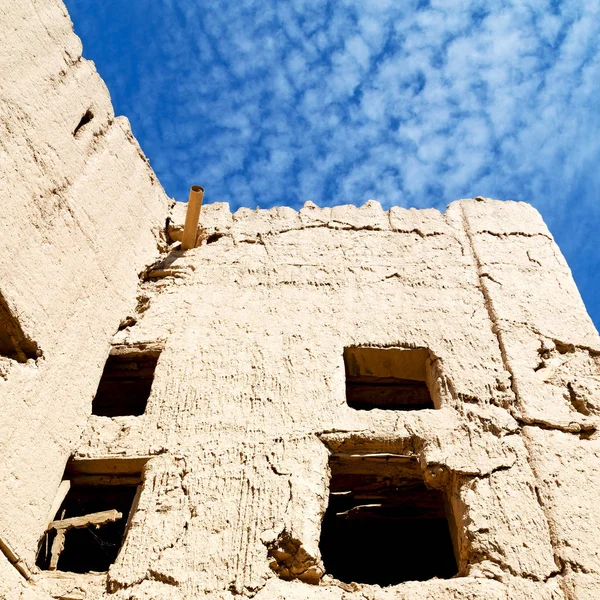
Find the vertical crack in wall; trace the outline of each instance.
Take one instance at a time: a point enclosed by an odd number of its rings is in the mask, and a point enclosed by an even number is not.
[[[464,209],[464,204],[460,203],[462,222],[476,266],[480,289],[484,299],[484,303],[492,325],[492,330],[497,338],[504,368],[510,374],[511,387],[517,403],[521,409],[522,405],[518,390],[517,379],[509,359],[499,322],[498,316],[493,304],[493,300],[483,279],[487,277],[485,273],[474,243],[467,216]],[[558,537],[553,523],[540,495],[537,483],[540,479],[531,459],[532,449],[526,436],[520,435],[527,452],[527,462],[536,480],[535,495],[548,526],[554,559],[559,574],[564,572],[565,567],[564,562],[559,555],[557,550],[558,544]],[[561,582],[561,588],[568,600],[574,600],[573,596],[568,590],[563,578]],[[558,573],[552,573],[550,577],[556,576]]]

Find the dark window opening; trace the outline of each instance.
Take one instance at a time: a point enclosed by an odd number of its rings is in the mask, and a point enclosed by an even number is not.
[[[102,461],[97,461],[90,474],[77,472],[76,461],[68,467],[63,484],[68,490],[41,541],[36,563],[39,568],[45,570],[55,570],[79,573],[98,572],[105,572],[116,559],[125,536],[130,514],[134,510],[141,477],[139,473],[115,474],[108,464],[107,474],[96,474],[102,470]]]
[[[418,410],[435,408],[427,383],[429,364],[429,352],[425,349],[375,348],[370,347],[353,347],[344,349],[344,359],[346,375],[346,397],[348,405],[352,408],[360,410],[370,410],[374,408],[390,410]]]
[[[74,136],[77,137],[82,129],[95,117],[92,112],[89,108],[84,114],[80,120],[80,121],[74,130],[73,133]]]
[[[95,415],[111,417],[131,415],[138,416],[144,413],[151,390],[154,378],[154,374],[160,354],[160,350],[134,347],[115,347],[109,356],[104,368],[100,383],[92,405],[92,413]]]
[[[407,581],[424,581],[434,577],[449,578],[457,574],[457,569],[450,529],[445,495],[441,491],[429,489],[419,476],[418,464],[403,457],[391,455],[333,455],[330,460],[331,475],[329,504],[322,523],[320,543],[321,556],[327,573],[346,583],[354,582],[384,586],[397,584]]]
[[[35,359],[39,357],[41,353],[36,343],[26,337],[18,321],[10,310],[2,295],[0,295],[0,355],[17,361],[23,363],[30,359]]]

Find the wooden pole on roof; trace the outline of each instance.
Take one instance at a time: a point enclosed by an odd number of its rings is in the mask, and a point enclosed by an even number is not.
[[[197,233],[200,214],[204,191],[202,187],[197,185],[193,185],[190,190],[181,248],[184,250],[188,250],[194,248],[196,244]]]

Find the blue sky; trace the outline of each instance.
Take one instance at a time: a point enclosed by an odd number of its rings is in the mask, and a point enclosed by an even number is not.
[[[232,207],[287,205],[298,208],[309,198],[321,206],[379,200],[386,209],[392,205],[443,208],[455,198],[482,196],[529,201],[542,213],[570,265],[593,320],[600,326],[600,301],[596,279],[600,259],[600,0],[537,1],[429,0],[312,1],[182,0],[65,0],[88,59],[94,60],[110,91],[117,114],[125,114],[168,194],[184,201],[192,182],[206,187],[205,201],[228,201]]]

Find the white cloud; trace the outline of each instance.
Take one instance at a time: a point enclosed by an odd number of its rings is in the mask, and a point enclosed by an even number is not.
[[[583,206],[600,220],[600,48],[600,0],[576,0],[551,4],[537,0],[508,0],[492,4],[483,0],[433,0],[421,9],[417,0],[402,2],[344,0],[328,3],[294,0],[278,3],[220,0],[200,6],[191,0],[158,0],[149,8],[135,8],[143,18],[153,14],[156,22],[151,44],[144,44],[137,61],[147,61],[145,71],[132,58],[127,77],[116,67],[110,72],[112,84],[127,87],[134,130],[168,190],[183,199],[193,176],[207,187],[207,198],[262,204],[284,201],[298,206],[309,197],[319,204],[362,202],[376,193],[384,203],[398,202],[421,206],[434,201],[439,208],[452,199],[479,193],[534,201],[556,229],[566,224],[575,192]],[[436,199],[427,198],[430,189],[440,190]],[[110,13],[99,7],[105,21]]]
[[[347,41],[345,47],[348,54],[353,57],[364,71],[368,68],[370,60],[370,52],[369,48],[362,37],[358,35],[355,35],[348,40]]]

